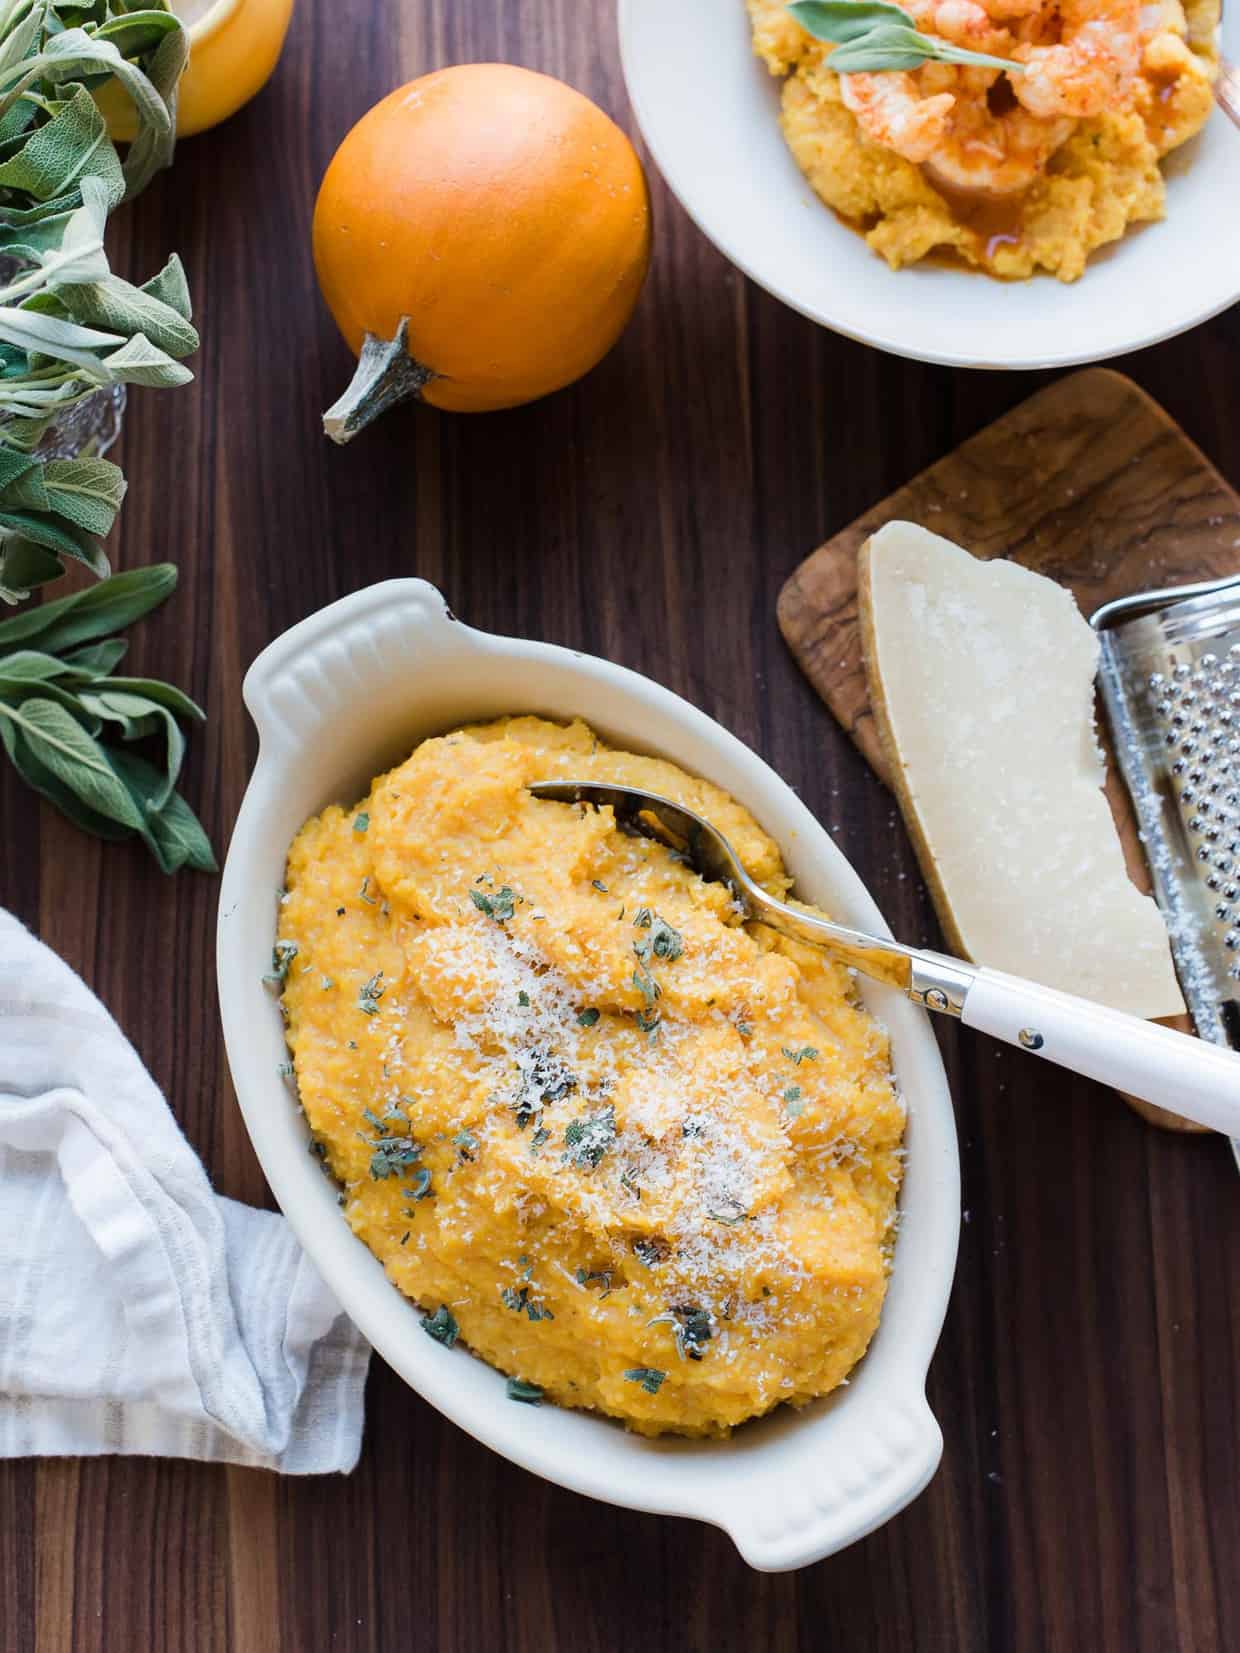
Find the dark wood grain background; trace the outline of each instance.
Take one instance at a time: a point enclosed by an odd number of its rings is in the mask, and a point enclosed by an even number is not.
[[[352,1478],[302,1481],[183,1463],[109,1459],[0,1465],[0,1646],[4,1653],[469,1650],[563,1653],[831,1649],[1224,1653],[1240,1643],[1240,1184],[1222,1142],[1155,1133],[1108,1093],[949,1027],[942,1035],[958,1105],[966,1208],[957,1285],[929,1388],[947,1443],[940,1474],[912,1508],[859,1546],[796,1575],[755,1575],[714,1530],[594,1505],[509,1466],[448,1424],[376,1361],[362,1463]],[[256,103],[222,129],[182,145],[175,166],[121,220],[114,251],[121,272],[142,280],[176,247],[188,266],[204,340],[193,388],[133,396],[120,455],[132,482],[113,550],[121,567],[170,557],[182,567],[182,590],[136,640],[139,665],[185,683],[211,712],[194,739],[186,787],[224,849],[254,750],[238,692],[242,670],[272,635],[340,594],[396,573],[427,575],[470,622],[588,649],[641,670],[697,702],[770,760],[830,823],[900,933],[934,944],[935,924],[894,806],[785,653],[773,617],[779,585],[808,549],[1031,390],[1043,376],[960,373],[902,362],[819,331],[746,282],[707,244],[653,176],[657,256],[635,322],[611,357],[579,387],[522,412],[472,419],[402,411],[343,452],[323,442],[317,416],[346,380],[351,362],[317,296],[308,245],[313,192],[338,139],[371,103],[402,80],[448,62],[500,58],[562,75],[629,125],[609,0],[300,0],[282,67]],[[216,1016],[213,957],[216,881],[191,875],[165,882],[140,852],[86,841],[4,775],[0,779],[1,898],[85,975],[133,1038],[222,1192],[258,1203],[269,1199],[230,1091]],[[1240,481],[1240,309],[1121,365],[1163,402],[1232,481]]]

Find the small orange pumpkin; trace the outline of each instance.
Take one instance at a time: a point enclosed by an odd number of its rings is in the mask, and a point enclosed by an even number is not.
[[[481,412],[527,403],[579,379],[611,348],[632,314],[651,255],[649,198],[643,171],[629,139],[595,104],[558,80],[507,64],[476,64],[444,69],[408,83],[372,108],[346,136],[324,176],[313,216],[314,257],[322,292],[348,344],[362,358],[351,388],[324,418],[328,435],[345,442],[384,408],[409,396],[452,411]]]

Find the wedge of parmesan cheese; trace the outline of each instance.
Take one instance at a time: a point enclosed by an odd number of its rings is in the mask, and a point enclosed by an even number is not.
[[[916,525],[897,521],[878,531],[861,550],[860,571],[862,635],[871,700],[895,784],[951,945],[969,959],[1150,1019],[1183,1011],[1162,917],[1155,904],[1132,885],[1103,787],[1106,772],[1093,721],[1098,642],[1068,590],[1007,560],[983,561]]]

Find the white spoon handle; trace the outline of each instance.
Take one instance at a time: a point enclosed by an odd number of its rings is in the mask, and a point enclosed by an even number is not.
[[[1153,1023],[983,967],[965,993],[961,1014],[964,1024],[1065,1067],[1233,1137],[1240,1136],[1240,1054]]]

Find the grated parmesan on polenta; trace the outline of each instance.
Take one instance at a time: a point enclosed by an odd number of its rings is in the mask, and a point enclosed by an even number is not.
[[[518,717],[425,741],[354,809],[329,808],[306,824],[291,848],[276,951],[299,1098],[352,1225],[444,1344],[459,1340],[511,1377],[510,1397],[600,1410],[645,1433],[717,1434],[784,1401],[803,1403],[838,1386],[865,1351],[880,1317],[894,1232],[904,1119],[882,1030],[857,1002],[848,974],[815,951],[741,924],[725,887],[705,883],[664,847],[617,831],[611,812],[533,799],[527,783],[559,775],[623,781],[677,797],[722,827],[756,878],[776,890],[787,886],[776,846],[732,799],[664,761],[605,749],[585,726]]]

